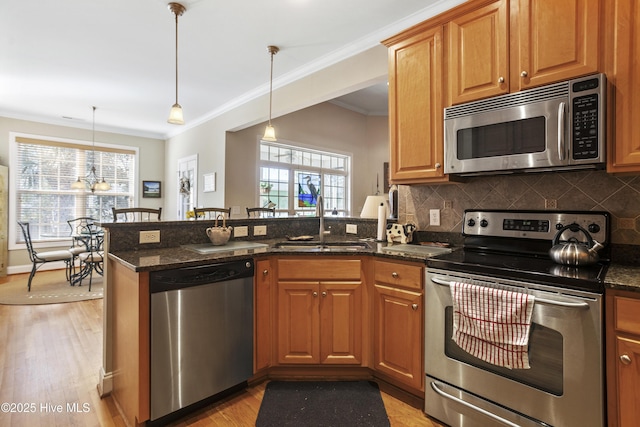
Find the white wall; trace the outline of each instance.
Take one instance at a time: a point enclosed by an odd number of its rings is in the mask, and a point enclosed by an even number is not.
[[[326,102],[280,117],[272,122],[279,142],[288,143],[352,155],[352,202],[350,207],[352,215],[358,216],[367,195],[375,192],[377,173],[382,186],[383,163],[389,160],[388,116],[369,117]],[[247,129],[227,134],[226,155],[226,207],[239,206],[241,211],[240,216],[244,216],[245,208],[255,206],[258,199],[258,170],[255,166],[258,161],[258,144],[260,136],[264,133],[265,122]]]
[[[165,204],[163,218],[169,220],[176,218],[177,206],[177,160],[195,154],[199,155],[199,175],[197,205],[222,206],[231,206],[229,197],[237,197],[226,192],[237,187],[233,182],[229,187],[227,174],[229,165],[225,165],[227,141],[227,132],[235,132],[257,125],[256,130],[268,119],[268,94],[265,95],[201,124],[167,140],[165,158],[166,183]],[[273,98],[273,123],[279,138],[285,138],[278,129],[279,119],[286,120],[283,116],[380,82],[385,82],[388,74],[387,50],[384,46],[379,45],[339,63],[329,66],[325,69],[300,79],[286,86],[274,89]],[[202,193],[202,173],[217,172],[217,191],[213,193]],[[371,178],[366,178],[362,187],[358,184],[358,194],[375,188],[375,172]],[[300,128],[285,137],[294,141],[298,137],[308,136],[311,131]],[[354,210],[358,212],[363,201],[354,200]],[[382,164],[378,159],[380,174],[380,183],[382,183]],[[238,167],[236,160],[232,159],[233,167]],[[246,182],[252,179],[248,177],[242,181]],[[388,130],[384,136],[388,139]],[[253,155],[247,151],[246,156]],[[376,152],[384,151],[376,148]],[[253,182],[257,182],[254,175]],[[246,201],[239,205],[244,206]]]

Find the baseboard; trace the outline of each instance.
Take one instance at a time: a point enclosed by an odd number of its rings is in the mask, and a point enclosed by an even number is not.
[[[29,273],[32,269],[32,264],[25,264],[27,265],[9,266],[7,268],[7,273],[8,275],[25,273]],[[37,271],[44,271],[66,269],[66,263],[62,261],[58,262],[51,262],[43,264]]]
[[[99,381],[97,385],[99,394],[101,398],[107,396],[112,392],[113,388],[113,375],[111,372],[107,373],[105,372],[103,367],[101,367],[99,373]]]

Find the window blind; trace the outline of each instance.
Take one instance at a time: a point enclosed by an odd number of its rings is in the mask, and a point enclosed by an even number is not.
[[[32,238],[35,242],[58,240],[68,237],[71,230],[67,221],[74,218],[87,216],[103,222],[112,222],[112,207],[131,207],[134,199],[135,156],[137,151],[113,146],[96,146],[60,141],[22,137],[16,137],[16,162],[11,166],[17,168],[17,180],[12,185],[16,195],[16,220],[29,222]],[[105,192],[91,192],[88,187],[86,191],[71,189],[71,185],[79,178],[84,179],[94,166],[97,176],[104,179],[111,185],[111,189]],[[16,234],[18,243],[22,241],[22,235]]]

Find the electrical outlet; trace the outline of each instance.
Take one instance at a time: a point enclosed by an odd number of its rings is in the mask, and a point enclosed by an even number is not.
[[[545,209],[557,209],[557,200],[555,199],[545,199]]]
[[[233,233],[234,237],[244,237],[248,236],[248,226],[238,226],[233,229]]]
[[[349,234],[357,234],[357,224],[346,224],[346,233]]]
[[[260,226],[254,226],[253,231],[253,235],[256,236],[265,236],[267,233],[267,227],[266,225],[262,225]]]
[[[430,223],[431,226],[440,226],[440,210],[438,209],[430,209],[429,213]]]
[[[444,203],[444,207],[445,211],[447,209],[452,209],[452,201],[450,200],[445,200]]]
[[[160,230],[151,230],[147,231],[140,231],[139,234],[139,243],[141,244],[158,243],[160,242]]]

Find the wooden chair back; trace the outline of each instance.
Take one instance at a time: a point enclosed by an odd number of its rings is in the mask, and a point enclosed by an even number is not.
[[[265,217],[270,216],[275,217],[275,208],[268,208],[260,207],[250,208],[246,207],[248,218],[252,218]]]
[[[194,214],[196,220],[201,219],[216,219],[219,214],[228,219],[231,213],[231,208],[220,208],[210,207],[208,208],[194,208]]]
[[[144,222],[161,221],[161,214],[162,208],[153,209],[153,208],[139,208],[119,208],[121,209],[112,208],[113,216],[113,222]]]

